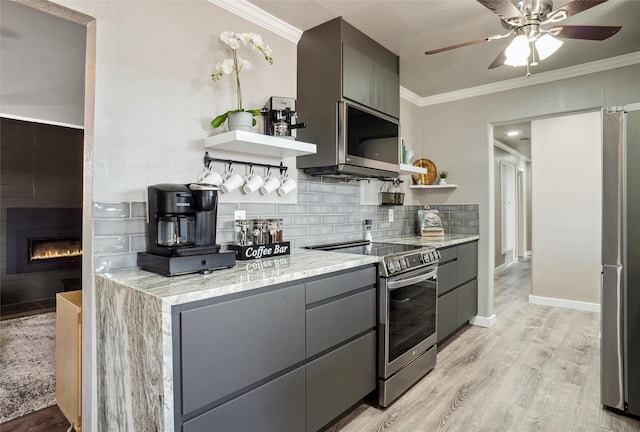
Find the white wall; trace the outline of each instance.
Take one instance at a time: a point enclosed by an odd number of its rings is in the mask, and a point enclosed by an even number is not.
[[[3,1],[0,16],[0,25],[2,29],[0,52],[0,116],[56,124],[80,127],[84,124],[84,84],[86,27],[10,1]]]
[[[274,65],[270,65],[249,48],[241,47],[240,55],[250,60],[253,67],[241,73],[245,108],[262,108],[271,95],[296,97],[296,44],[205,1],[177,1],[135,2],[60,0],[61,4],[96,18],[96,88],[94,154],[94,201],[146,201],[146,185],[167,182],[183,183],[194,181],[203,164],[203,138],[219,132],[211,128],[210,121],[219,114],[235,107],[235,84],[231,76],[226,76],[216,83],[209,79],[215,64],[230,56],[218,36],[223,31],[258,32],[273,50]],[[240,190],[221,197],[220,202],[241,202],[260,198],[242,196]],[[295,196],[276,199],[273,193],[268,199],[290,202]],[[284,160],[290,168],[295,168],[295,157]],[[245,160],[260,161],[265,159],[250,156]],[[295,169],[289,171],[295,177]]]
[[[602,126],[600,111],[532,121],[532,203],[535,213],[532,226],[532,296],[550,298],[600,304],[602,185]]]

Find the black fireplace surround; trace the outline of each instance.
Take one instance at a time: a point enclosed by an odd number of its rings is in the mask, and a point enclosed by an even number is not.
[[[82,209],[78,208],[7,208],[6,274],[75,269],[81,268],[81,241]],[[46,254],[40,254],[40,249],[50,249]]]

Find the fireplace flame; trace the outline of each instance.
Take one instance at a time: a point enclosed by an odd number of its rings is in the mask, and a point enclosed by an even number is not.
[[[32,255],[31,259],[33,260],[52,259],[57,258],[74,257],[82,255],[82,250],[78,249],[73,250],[48,250]]]

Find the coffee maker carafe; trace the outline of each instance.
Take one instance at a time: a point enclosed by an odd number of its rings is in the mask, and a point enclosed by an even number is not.
[[[306,123],[297,123],[296,102],[295,98],[279,97],[272,96],[269,100],[261,112],[266,116],[265,123],[265,134],[283,138],[296,139],[292,131],[299,128],[306,128]]]
[[[220,252],[220,245],[216,244],[217,206],[218,186],[202,184],[159,184],[148,187],[148,238],[149,252],[138,252],[138,265],[144,269],[170,276],[198,272],[207,273],[215,269],[232,267],[235,263],[235,252]]]

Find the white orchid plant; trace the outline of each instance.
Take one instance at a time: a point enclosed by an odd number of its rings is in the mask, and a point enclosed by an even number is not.
[[[237,103],[237,109],[228,111],[216,117],[211,123],[212,127],[217,128],[221,126],[225,121],[230,113],[235,112],[248,112],[255,116],[260,114],[260,109],[250,110],[244,110],[242,100],[242,92],[240,78],[240,72],[245,69],[251,69],[251,62],[238,56],[237,52],[241,45],[250,46],[254,51],[258,50],[269,64],[273,64],[273,59],[271,55],[271,48],[263,42],[262,38],[259,34],[251,33],[237,33],[225,31],[221,33],[220,40],[229,46],[231,54],[231,58],[224,59],[221,63],[215,64],[216,71],[211,75],[212,81],[218,81],[222,76],[234,73],[236,81]],[[253,118],[253,127],[257,121]]]

